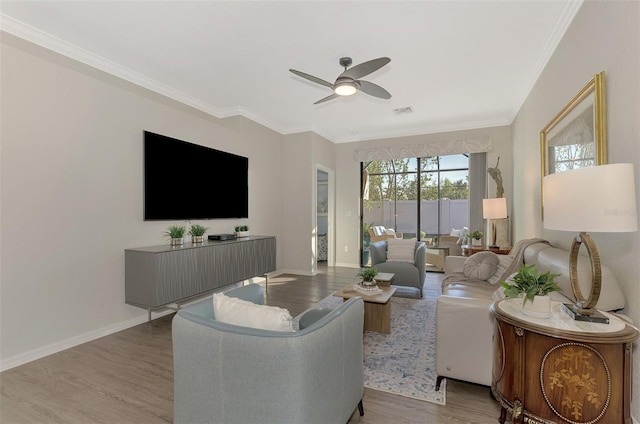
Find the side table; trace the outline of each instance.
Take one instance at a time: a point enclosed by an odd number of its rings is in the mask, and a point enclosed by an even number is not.
[[[513,247],[509,246],[502,246],[497,248],[493,248],[487,245],[477,245],[479,246],[471,245],[462,245],[461,248],[462,248],[463,256],[470,256],[476,253],[484,251],[490,251],[502,255],[508,255]]]
[[[353,285],[351,285],[333,293],[333,296],[341,297],[345,300],[358,296],[363,298],[364,304],[364,317],[363,332],[367,331],[371,331],[389,334],[391,330],[390,322],[391,318],[391,306],[390,299],[397,289],[396,287],[391,287],[379,286],[383,293],[375,295],[367,295],[354,290]]]
[[[516,423],[576,423],[631,424],[631,390],[632,342],[640,336],[638,330],[612,314],[605,313],[610,319],[610,324],[600,324],[575,321],[562,312],[560,302],[552,302],[552,314],[550,318],[533,318],[522,314],[522,299],[505,299],[492,305],[491,310],[494,316],[494,355],[492,393],[501,405],[500,423],[504,423],[508,416]]]

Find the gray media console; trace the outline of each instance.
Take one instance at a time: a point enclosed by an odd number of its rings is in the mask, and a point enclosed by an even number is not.
[[[217,241],[206,241],[200,244],[187,243],[181,246],[164,245],[130,249],[125,249],[125,303],[147,308],[151,318],[151,310],[155,309],[212,291],[216,289],[254,277],[263,275],[276,269],[276,238],[271,236],[252,236],[235,240]]]

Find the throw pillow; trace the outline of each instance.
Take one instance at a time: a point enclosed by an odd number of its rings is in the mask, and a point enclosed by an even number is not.
[[[496,273],[487,280],[490,284],[494,285],[498,283],[504,274],[514,261],[515,256],[507,255],[497,255],[499,259],[498,269],[497,269]]]
[[[479,252],[469,257],[465,262],[463,268],[463,272],[466,278],[469,278],[481,280],[486,280],[495,274],[498,268],[499,261],[498,257],[495,253],[487,251]]]
[[[413,263],[414,260],[416,241],[411,239],[403,240],[405,239],[389,239],[387,242],[387,262],[406,262]]]
[[[257,304],[237,298],[227,296],[222,293],[213,293],[213,303],[214,313],[216,320],[230,324],[246,327],[268,330],[293,332],[292,317],[289,312],[285,309],[277,307]]]

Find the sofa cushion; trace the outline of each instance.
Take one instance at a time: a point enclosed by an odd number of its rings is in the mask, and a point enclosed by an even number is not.
[[[407,239],[408,240],[400,239],[389,239],[387,246],[387,261],[396,262],[406,262],[413,263],[414,261],[416,242],[415,240]]]
[[[511,265],[516,257],[508,255],[497,255],[499,260],[497,270],[494,275],[487,279],[490,284],[494,285],[498,283],[505,278],[504,274]]]
[[[374,234],[374,236],[381,236],[385,234],[385,227],[381,226],[375,226],[371,227]]]
[[[482,299],[487,300],[487,310],[491,303],[491,297],[495,287],[483,283],[482,285],[478,284],[470,284],[467,282],[462,282],[460,283],[455,283],[447,285],[443,288],[442,294],[448,296],[463,298]]]
[[[286,309],[272,306],[260,305],[247,301],[232,297],[226,296],[222,293],[213,293],[213,307],[215,319],[218,321],[240,326],[267,330],[282,331],[289,332],[293,331],[292,321],[292,317]]]
[[[474,254],[467,259],[463,267],[463,272],[466,278],[469,278],[481,280],[486,280],[495,274],[497,270],[499,262],[498,255],[492,252],[485,251]]]

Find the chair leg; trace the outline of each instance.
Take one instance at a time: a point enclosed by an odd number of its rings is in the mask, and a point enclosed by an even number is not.
[[[364,412],[363,403],[361,399],[360,402],[358,404],[359,415],[362,416],[364,415]]]

